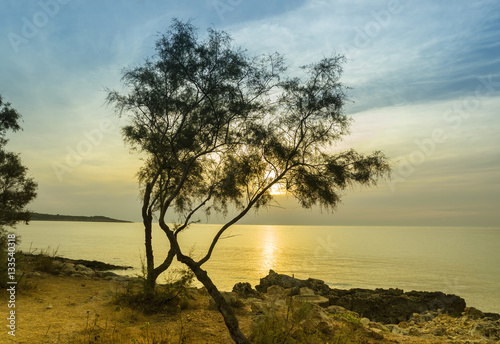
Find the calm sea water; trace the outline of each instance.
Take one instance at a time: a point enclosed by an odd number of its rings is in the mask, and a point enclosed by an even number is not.
[[[469,305],[487,312],[500,312],[500,228],[394,227],[316,226],[281,226],[239,225],[233,227],[218,244],[211,259],[205,267],[220,290],[231,290],[233,285],[238,282],[247,281],[254,285],[271,270],[304,279],[310,277],[322,279],[333,288],[401,288],[405,290],[441,291],[456,294],[464,298]],[[142,224],[58,222],[33,222],[27,226],[19,226],[16,231],[21,237],[20,249],[24,251],[57,250],[57,255],[70,258],[98,260],[114,264],[134,266],[134,271],[129,270],[125,273],[131,275],[139,274],[144,251]],[[199,257],[205,253],[218,225],[193,225],[180,236],[183,250]],[[155,258],[159,264],[168,251],[168,242],[160,229],[154,228]]]

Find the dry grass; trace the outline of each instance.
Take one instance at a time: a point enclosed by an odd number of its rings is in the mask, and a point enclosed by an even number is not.
[[[217,311],[208,309],[208,297],[194,289],[190,291],[193,295],[188,304],[187,308],[180,313],[172,315],[157,314],[147,316],[130,308],[117,306],[112,303],[115,293],[125,289],[127,283],[97,279],[90,279],[82,277],[58,277],[58,276],[43,275],[39,277],[30,277],[27,281],[29,287],[18,290],[16,301],[16,335],[13,339],[5,333],[1,334],[0,343],[9,342],[32,344],[39,343],[144,343],[152,344],[179,343],[231,343],[221,316]],[[0,296],[1,303],[6,305],[7,293],[3,289]],[[1,318],[6,320],[8,309],[5,305],[1,310]],[[248,328],[250,320],[242,319],[242,328]]]

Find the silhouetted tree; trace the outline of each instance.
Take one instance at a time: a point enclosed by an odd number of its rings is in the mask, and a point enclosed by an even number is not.
[[[18,123],[21,117],[17,111],[11,107],[10,103],[4,103],[0,95],[0,246],[0,255],[2,261],[0,275],[0,285],[5,286],[7,276],[6,271],[7,238],[6,227],[14,227],[17,223],[22,222],[28,223],[30,216],[30,212],[25,209],[26,205],[32,201],[36,196],[36,191],[37,185],[32,178],[27,177],[27,168],[22,165],[19,155],[11,152],[7,152],[3,149],[8,141],[5,137],[7,130],[17,131],[21,129]]]
[[[142,190],[142,216],[145,229],[145,237],[147,276],[147,292],[152,292],[157,276],[168,268],[176,252],[172,248],[163,263],[155,268],[152,244],[152,223],[154,211],[172,207],[181,215],[190,210],[193,200],[205,186],[203,169],[219,155],[231,150],[240,143],[238,125],[264,108],[266,100],[262,99],[269,89],[277,69],[282,68],[280,56],[272,56],[250,59],[240,50],[232,48],[230,38],[224,33],[210,30],[206,41],[198,41],[194,27],[176,20],[169,31],[157,41],[155,56],[145,62],[143,66],[125,70],[123,74],[123,82],[133,90],[127,96],[111,91],[108,96],[108,102],[116,106],[117,111],[131,113],[131,125],[123,128],[124,139],[134,148],[145,153],[145,163],[138,175]]]
[[[167,259],[175,257],[190,268],[212,297],[223,316],[232,338],[237,343],[248,343],[232,310],[202,267],[210,258],[217,243],[226,230],[253,209],[258,209],[270,204],[274,196],[270,191],[275,184],[296,198],[305,209],[317,205],[333,211],[340,200],[340,192],[352,184],[374,184],[378,177],[388,174],[390,169],[385,156],[381,152],[365,155],[353,151],[335,152],[333,144],[348,133],[350,121],[342,112],[346,98],[345,89],[339,81],[343,59],[338,55],[303,68],[304,79],[284,77],[283,59],[277,54],[251,59],[245,51],[231,47],[230,37],[224,32],[209,30],[207,40],[198,39],[193,25],[176,20],[168,31],[156,43],[156,55],[142,66],[124,71],[124,82],[132,89],[127,96],[111,91],[107,99],[121,111],[130,115],[131,124],[123,129],[125,140],[144,154],[145,163],[138,176],[143,187],[143,219],[146,218],[146,246],[151,245],[150,228],[152,214],[156,212],[160,226],[168,238],[171,246]],[[195,214],[212,212],[223,214],[227,221],[215,235],[207,252],[201,259],[197,260],[183,251],[177,237],[193,223]],[[174,209],[179,217],[174,225],[168,225],[166,218],[169,209]]]

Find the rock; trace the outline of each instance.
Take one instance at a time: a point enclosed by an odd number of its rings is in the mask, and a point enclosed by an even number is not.
[[[271,310],[275,310],[286,309],[288,306],[285,300],[280,300],[264,301],[256,299],[251,299],[250,304],[250,305],[252,312],[259,314],[267,313]]]
[[[258,292],[251,287],[250,283],[246,282],[244,283],[238,283],[233,286],[233,290],[232,291],[237,294],[239,298],[245,298],[254,297],[258,295]]]
[[[88,269],[85,265],[79,264],[75,264],[74,266],[75,270],[80,271],[82,271]]]
[[[400,289],[352,289],[348,290],[332,289],[322,281],[313,279],[299,280],[285,275],[281,275],[271,270],[268,276],[261,280],[260,288],[267,285],[265,290],[275,297],[266,302],[256,300],[251,303],[252,310],[257,313],[263,313],[275,311],[279,314],[285,313],[289,296],[300,305],[294,308],[302,319],[299,326],[291,334],[292,338],[298,329],[307,333],[312,333],[317,330],[326,333],[338,328],[340,320],[350,322],[356,326],[356,331],[364,338],[383,339],[383,332],[391,332],[400,336],[421,337],[434,342],[467,343],[500,343],[500,315],[493,313],[484,313],[472,307],[466,308],[464,300],[460,297],[439,292],[420,292],[416,291],[406,292]],[[353,320],[347,316],[330,316],[347,314],[357,318]],[[420,340],[407,338],[404,342],[414,342]],[[314,307],[315,312],[310,314],[308,307]],[[359,313],[365,318],[359,320]],[[320,297],[322,302],[314,302]],[[320,308],[317,303],[321,304],[325,309]]]
[[[332,305],[334,306],[330,306],[325,309],[327,313],[332,314],[348,314],[354,317],[359,318],[359,314],[355,312],[345,309],[344,307],[338,306]]]
[[[95,274],[99,277],[107,279],[110,279],[114,277],[116,277],[120,276],[115,273],[108,271],[99,271]]]
[[[291,298],[295,302],[300,303],[304,302],[314,304],[319,306],[325,308],[329,306],[329,300],[326,298],[319,295],[296,295]]]
[[[327,294],[331,289],[324,281],[317,279],[310,278],[305,281],[304,281],[306,286],[311,289],[315,291],[316,294],[320,295]]]
[[[420,329],[413,327],[409,329],[409,335],[414,336],[421,336],[422,333]]]
[[[280,286],[284,288],[303,287],[307,287],[307,281],[297,279],[283,274],[279,274],[272,270],[270,270],[268,276],[264,277],[265,278],[260,279],[260,283],[255,287],[257,291],[264,293],[267,292],[267,288],[271,286],[276,285]]]
[[[323,333],[328,335],[333,333],[335,329],[331,320],[328,315],[324,309],[313,304],[307,312],[307,316],[299,322],[305,333],[313,333],[318,330]]]
[[[420,314],[418,313],[414,313],[410,319],[410,320],[414,321],[415,324],[420,324],[432,321],[438,314],[436,313],[427,312]]]
[[[132,267],[128,266],[121,266],[110,264],[105,263],[93,260],[92,261],[88,260],[83,260],[79,259],[81,260],[70,260],[75,264],[80,264],[92,269],[92,270],[96,271],[115,270],[121,270],[132,269]]]
[[[403,328],[405,329],[409,327],[409,324],[405,321],[403,321],[399,323],[398,326],[398,327]]]
[[[439,292],[421,292],[417,291],[405,292],[400,289],[352,289],[348,290],[332,289],[322,281],[315,279],[301,280],[270,270],[268,276],[262,278],[256,288],[259,292],[266,292],[269,286],[278,285],[284,288],[308,288],[329,300],[329,305],[335,305],[340,306],[364,316],[374,321],[386,324],[392,323],[396,324],[402,321],[407,321],[416,313],[433,313],[440,312],[459,317],[465,308],[465,301],[460,297]]]
[[[405,335],[409,334],[403,329],[396,325],[392,325],[392,327],[389,327],[392,333],[400,335]]]
[[[56,270],[60,270],[62,267],[64,263],[56,259],[52,260],[52,267]]]
[[[52,304],[49,303],[46,307],[46,309],[52,309],[53,308]]]
[[[289,288],[285,289],[285,297],[289,297],[296,295],[300,295],[300,288],[298,287],[291,287],[293,288]]]
[[[442,327],[437,327],[434,331],[433,335],[434,334],[436,336],[444,336],[446,333],[446,328]]]
[[[467,316],[472,319],[477,319],[486,317],[485,316],[485,314],[479,310],[473,307],[467,307],[466,309],[465,307],[464,314]]]
[[[373,330],[375,330],[375,329],[379,331],[386,332],[391,332],[388,327],[385,326],[379,323],[370,321],[368,325],[369,328]]]
[[[362,325],[368,326],[369,323],[370,325],[370,319],[366,318],[361,318],[360,321]]]
[[[267,295],[269,298],[276,299],[280,299],[285,297],[285,289],[282,287],[278,285],[274,285],[267,288]]]
[[[262,314],[268,309],[265,303],[260,301],[256,301],[251,303],[251,308],[252,312],[254,312],[258,314]]]
[[[95,273],[92,269],[85,266],[81,264],[77,264],[76,266],[75,264],[75,270],[79,273],[85,276],[91,276],[95,274]]]
[[[500,321],[496,320],[498,321],[486,322],[482,322],[484,323],[479,322],[475,323],[470,331],[471,335],[477,335],[483,337],[485,337],[491,340],[495,340],[495,341],[500,339]]]
[[[240,308],[244,306],[244,303],[237,298],[236,293],[230,292],[221,292],[221,294],[227,303],[232,307],[236,308]],[[213,298],[209,298],[209,307],[213,309],[214,309],[218,308]]]
[[[61,272],[65,274],[72,274],[76,273],[75,265],[71,263],[65,262],[67,263],[63,263],[60,269]]]
[[[300,295],[303,296],[315,295],[315,294],[314,290],[311,289],[306,287],[302,287],[301,289],[300,287]]]
[[[500,314],[494,313],[484,313],[485,317],[490,319],[493,320],[500,320]]]
[[[287,304],[285,300],[281,299],[282,300],[277,300],[277,301],[273,303],[274,307],[280,308],[284,309],[287,308]]]
[[[337,305],[364,315],[372,320],[386,324],[391,323],[396,323],[409,320],[414,313],[420,313],[428,311],[435,311],[440,309],[444,312],[458,317],[465,308],[465,301],[460,297],[453,295],[449,295],[439,292],[418,292],[414,291],[405,293],[401,290],[397,289],[378,289],[374,290],[360,289],[342,290],[332,289],[327,295],[323,294],[322,295],[329,298],[330,304]]]

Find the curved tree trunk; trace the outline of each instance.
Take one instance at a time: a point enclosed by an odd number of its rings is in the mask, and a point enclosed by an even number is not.
[[[187,265],[191,269],[198,279],[205,287],[210,295],[214,300],[220,313],[222,314],[225,323],[230,333],[231,338],[238,344],[250,344],[250,342],[240,330],[238,321],[232,309],[210,278],[205,270],[198,266],[194,261],[187,259],[177,258],[183,263]]]

